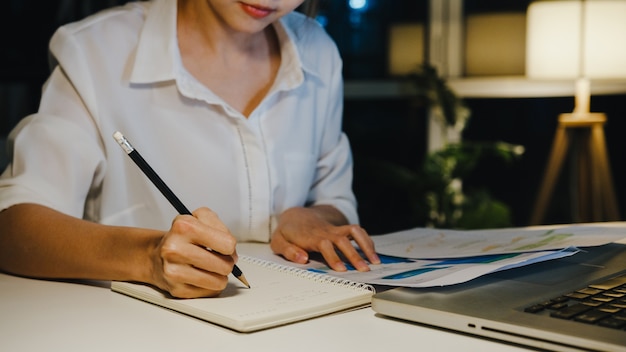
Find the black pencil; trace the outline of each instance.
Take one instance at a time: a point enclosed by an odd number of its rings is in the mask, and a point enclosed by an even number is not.
[[[116,131],[113,135],[114,138],[122,148],[135,163],[144,173],[174,207],[180,214],[184,214],[191,215],[191,213],[145,160],[123,135],[120,131]],[[234,276],[249,288],[251,287],[240,269],[235,265],[233,268],[232,272]]]

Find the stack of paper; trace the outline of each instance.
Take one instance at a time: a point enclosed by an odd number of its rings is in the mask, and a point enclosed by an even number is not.
[[[583,247],[603,245],[626,237],[626,223],[600,223],[560,226],[548,226],[464,231],[443,229],[417,228],[373,237],[377,251],[381,257],[382,264],[369,266],[372,270],[368,272],[359,272],[348,265],[348,272],[336,272],[331,269],[321,260],[312,260],[306,265],[288,264],[303,268],[355,281],[378,285],[410,287],[427,287],[448,285],[462,283],[492,272],[509,269],[543,261],[574,255]],[[271,260],[282,260],[277,256]]]

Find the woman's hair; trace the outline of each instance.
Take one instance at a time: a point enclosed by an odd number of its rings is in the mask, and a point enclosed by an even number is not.
[[[299,9],[300,11],[309,17],[314,18],[315,18],[319,9],[319,0],[305,0]]]

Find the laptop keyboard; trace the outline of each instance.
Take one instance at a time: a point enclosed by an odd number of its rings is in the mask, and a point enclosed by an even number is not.
[[[555,318],[565,319],[588,324],[592,324],[609,328],[626,330],[626,275],[622,275],[599,283],[590,285],[575,291],[525,308],[524,311],[530,313],[548,315]]]

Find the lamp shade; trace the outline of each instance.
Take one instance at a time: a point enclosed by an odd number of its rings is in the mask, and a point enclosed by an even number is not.
[[[584,78],[593,79],[613,79],[626,78],[626,46],[624,42],[626,35],[626,0],[595,0],[577,1],[559,0],[557,1],[536,1],[529,5],[527,15],[526,73],[529,78],[562,79]]]

